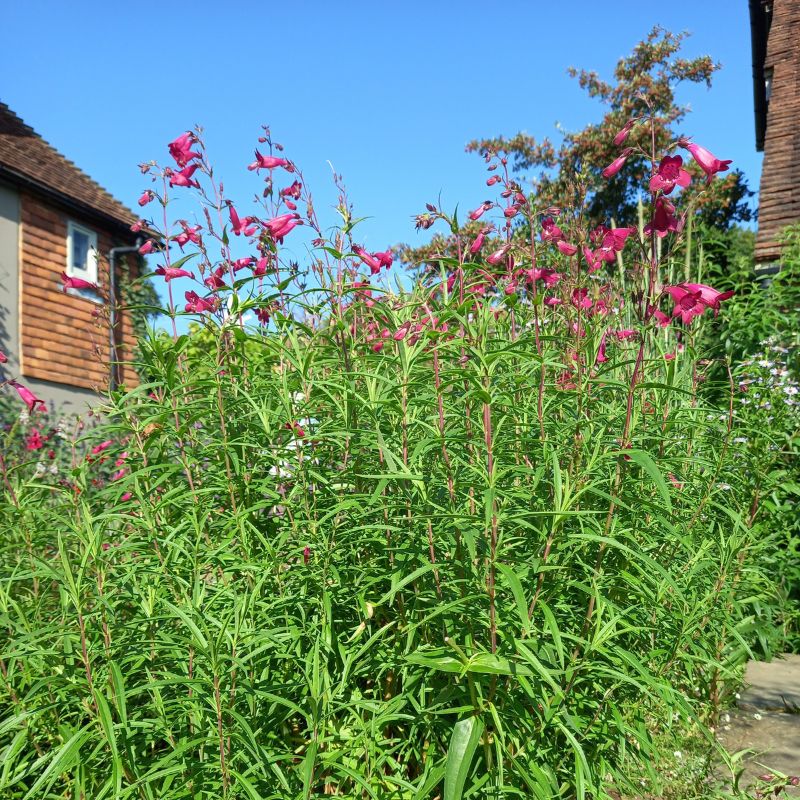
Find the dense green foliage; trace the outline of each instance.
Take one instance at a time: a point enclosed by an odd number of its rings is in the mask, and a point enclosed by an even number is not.
[[[739,376],[705,359],[703,326],[714,325],[711,315],[661,328],[652,311],[669,309],[663,290],[672,254],[634,231],[623,254],[590,276],[580,260],[533,240],[490,259],[470,250],[465,230],[449,218],[462,258],[440,260],[441,280],[397,295],[365,282],[346,202],[344,225],[325,239],[310,207],[305,220],[315,235],[309,271],[287,279],[278,239],[264,222],[250,243],[272,267],[258,278],[236,276],[229,226],[210,222],[233,215],[196,141],[208,227],[194,249],[201,280],[218,267],[233,282],[214,289],[221,301],[189,336],[148,336],[140,342],[142,385],[109,397],[93,453],[75,463],[62,484],[41,477],[25,458],[3,463],[0,502],[0,792],[4,798],[304,798],[325,795],[366,798],[606,798],[637,790],[642,779],[658,792],[659,743],[689,725],[714,748],[706,723],[755,641],[769,649],[775,585],[764,568],[773,553],[772,531],[762,526],[760,482],[781,459],[761,406],[740,404]],[[558,270],[561,279],[545,291],[531,270]],[[513,199],[538,230],[533,200]],[[282,202],[267,191],[266,212],[278,220]]]
[[[766,280],[759,280],[746,269],[746,261],[727,275],[727,284],[736,288],[737,294],[731,301],[724,319],[709,332],[708,343],[712,350],[740,365],[738,372],[741,388],[748,390],[739,400],[742,415],[754,420],[772,438],[768,445],[772,456],[766,459],[770,467],[759,471],[762,525],[776,543],[770,569],[783,597],[782,625],[785,649],[800,653],[800,516],[796,510],[800,498],[800,331],[800,226],[786,229],[780,272]],[[742,442],[752,454],[765,445],[759,436],[754,441]]]

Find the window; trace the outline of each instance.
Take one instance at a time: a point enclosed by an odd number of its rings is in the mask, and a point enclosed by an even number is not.
[[[97,284],[98,276],[97,253],[97,234],[90,230],[69,220],[67,231],[67,274],[71,277],[79,278]]]

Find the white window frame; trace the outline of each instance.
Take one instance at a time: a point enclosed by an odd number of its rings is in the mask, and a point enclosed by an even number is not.
[[[96,284],[98,283],[98,264],[97,233],[86,227],[69,219],[67,226],[67,237],[66,272],[68,276],[81,278]],[[74,232],[79,232],[87,236],[89,240],[89,246],[87,254],[87,262],[85,271],[78,272],[73,269],[72,260],[72,240]]]

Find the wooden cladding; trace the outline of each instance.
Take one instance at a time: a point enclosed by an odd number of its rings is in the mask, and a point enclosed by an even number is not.
[[[800,4],[795,0],[774,0],[765,64],[765,73],[771,73],[771,88],[768,109],[759,202],[759,225],[755,253],[756,263],[762,264],[777,261],[780,255],[779,237],[783,228],[800,220],[800,108]]]
[[[92,390],[103,390],[109,385],[109,326],[106,304],[87,298],[63,293],[60,275],[67,265],[67,222],[72,220],[96,232],[98,239],[98,280],[103,298],[108,298],[109,272],[107,253],[115,245],[109,233],[83,220],[75,218],[24,192],[21,196],[20,286],[21,370],[24,376]],[[122,360],[134,339],[129,313],[120,312],[117,324],[117,359]],[[118,377],[129,387],[137,384],[136,374],[127,363],[118,369]],[[117,270],[117,286],[125,265],[123,256]]]

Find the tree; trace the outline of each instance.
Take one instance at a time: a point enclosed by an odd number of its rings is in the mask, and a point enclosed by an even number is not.
[[[635,225],[639,219],[637,209],[639,193],[651,170],[650,161],[634,152],[613,180],[604,179],[601,171],[620,154],[620,147],[614,144],[614,138],[629,121],[651,113],[655,116],[655,126],[633,125],[626,144],[641,145],[646,152],[651,151],[651,136],[655,137],[655,152],[663,151],[680,136],[682,123],[690,109],[677,103],[676,90],[683,83],[705,83],[710,89],[713,75],[721,66],[707,55],[688,60],[678,54],[688,33],[675,34],[657,26],[614,68],[614,82],[605,81],[595,72],[570,68],[568,72],[591,97],[599,99],[606,109],[601,121],[564,136],[557,146],[548,137],[540,140],[521,132],[509,138],[501,136],[473,140],[466,146],[467,152],[504,154],[520,183],[532,182],[539,209],[551,206],[574,208],[586,198],[584,213],[595,225],[613,220],[619,225]],[[706,185],[703,173],[691,159],[684,159],[694,179],[684,194],[696,210],[696,226],[706,225],[725,230],[754,216],[747,200],[753,195],[742,172],[737,170],[717,177],[710,185]],[[433,254],[432,243],[419,248],[400,247],[400,258],[410,264],[430,260]],[[447,251],[446,242],[440,239],[438,252]],[[539,170],[535,176],[526,174],[533,170]]]
[[[614,72],[615,83],[605,81],[595,72],[570,68],[568,72],[591,97],[599,99],[608,109],[599,123],[588,125],[579,132],[566,134],[558,148],[547,138],[540,141],[522,132],[509,139],[502,137],[474,140],[467,145],[467,152],[506,151],[517,174],[536,168],[542,170],[534,181],[543,205],[569,205],[573,198],[576,176],[580,175],[590,198],[587,213],[597,224],[613,218],[622,225],[636,222],[638,193],[651,165],[641,157],[633,155],[611,182],[603,178],[601,172],[620,152],[613,142],[615,136],[628,121],[652,112],[657,116],[654,130],[656,151],[662,151],[680,135],[680,126],[690,109],[676,102],[676,88],[683,82],[712,84],[712,77],[721,66],[708,55],[690,59],[677,56],[688,33],[675,34],[657,26],[627,56],[620,59]],[[737,222],[750,220],[752,212],[746,201],[752,195],[740,170],[714,181],[710,190],[698,179],[689,193],[703,192],[698,213],[717,227],[728,227]],[[639,143],[649,152],[650,127],[634,126],[627,143]],[[689,168],[699,179],[703,173],[693,164]]]

